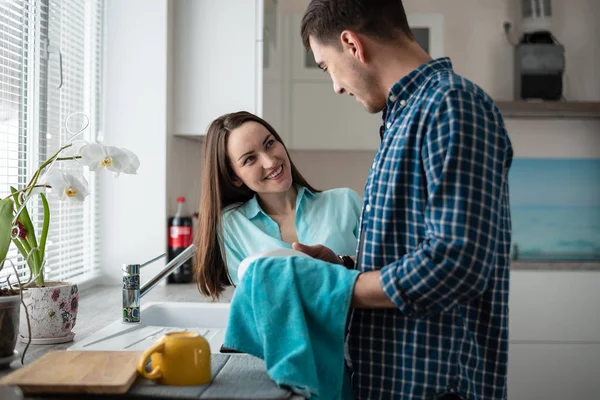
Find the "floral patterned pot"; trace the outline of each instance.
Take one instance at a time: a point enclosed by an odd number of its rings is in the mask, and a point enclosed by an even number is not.
[[[68,342],[72,340],[74,335],[70,330],[75,326],[79,302],[78,285],[65,282],[46,282],[44,287],[33,287],[26,289],[23,293],[23,298],[29,314],[31,329],[32,344],[51,344]],[[25,311],[21,309],[20,334],[19,340],[27,343],[29,335]]]

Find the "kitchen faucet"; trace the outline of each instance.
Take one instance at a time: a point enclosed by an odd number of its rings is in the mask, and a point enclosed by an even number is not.
[[[140,287],[140,272],[141,268],[166,256],[166,252],[142,264],[122,264],[123,276],[122,280],[123,286],[122,310],[124,323],[140,323],[140,299],[171,273],[194,255],[196,251],[196,246],[192,244],[181,252],[178,256],[165,265],[164,269],[157,274],[147,283]]]

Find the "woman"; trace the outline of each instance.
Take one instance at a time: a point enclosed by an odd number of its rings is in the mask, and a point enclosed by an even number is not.
[[[291,248],[292,243],[297,242],[309,245],[321,243],[341,255],[354,254],[356,245],[362,199],[351,189],[336,189],[323,192],[314,189],[300,174],[290,159],[289,154],[279,135],[266,121],[248,112],[238,112],[221,116],[210,125],[206,138],[198,229],[196,244],[198,248],[196,278],[199,292],[217,299],[227,285],[238,283],[237,269],[243,259],[256,253],[279,248]]]

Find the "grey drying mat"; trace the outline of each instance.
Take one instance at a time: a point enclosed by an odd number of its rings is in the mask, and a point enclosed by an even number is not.
[[[169,386],[159,385],[144,379],[138,378],[126,396],[131,398],[166,399],[200,399],[223,400],[252,399],[271,400],[288,399],[292,398],[292,393],[279,387],[267,375],[264,360],[245,354],[226,355],[222,354],[212,354],[211,361],[212,382],[208,384],[199,386]]]

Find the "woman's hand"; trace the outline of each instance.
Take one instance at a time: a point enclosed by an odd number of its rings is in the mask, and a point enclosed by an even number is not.
[[[293,249],[304,253],[316,259],[318,259],[334,264],[342,264],[342,263],[338,256],[330,249],[322,245],[316,245],[310,246],[306,245],[296,242],[292,244]]]

